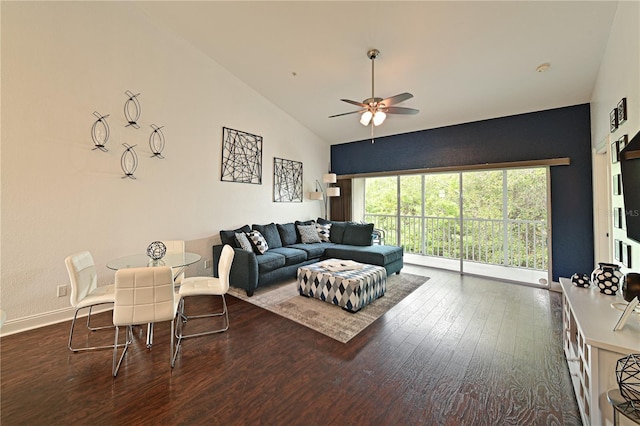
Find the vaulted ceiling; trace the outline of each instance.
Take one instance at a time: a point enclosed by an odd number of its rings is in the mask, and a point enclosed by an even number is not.
[[[615,1],[446,1],[385,1],[381,2],[347,1],[224,2],[220,1],[142,1],[134,4],[165,27],[175,32],[330,144],[367,139],[372,129],[361,125],[357,114],[334,118],[327,116],[358,109],[339,100],[344,98],[360,101],[371,96],[371,63],[365,52],[374,47],[381,52],[375,64],[375,95],[383,98],[409,91],[415,97],[398,105],[420,109],[419,115],[390,115],[375,131],[376,136],[402,133],[589,102],[605,49],[617,5]],[[547,72],[537,72],[535,68],[544,63],[551,64]]]

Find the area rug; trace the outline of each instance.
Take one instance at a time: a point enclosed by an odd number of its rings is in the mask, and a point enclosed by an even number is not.
[[[427,281],[428,277],[402,273],[388,277],[385,295],[366,306],[356,313],[350,313],[335,305],[316,299],[299,296],[296,279],[279,284],[257,289],[252,297],[247,297],[245,290],[230,287],[228,294],[275,313],[341,342],[346,343]]]

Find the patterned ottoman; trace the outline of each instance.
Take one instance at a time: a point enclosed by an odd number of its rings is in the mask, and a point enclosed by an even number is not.
[[[337,305],[350,312],[356,312],[372,301],[384,295],[386,288],[386,281],[387,275],[384,267],[334,259],[330,259],[317,263],[308,265],[298,268],[297,275],[299,294],[305,296],[319,299]]]

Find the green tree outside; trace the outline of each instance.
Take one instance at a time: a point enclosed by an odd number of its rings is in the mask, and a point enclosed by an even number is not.
[[[541,168],[463,172],[464,250],[462,256],[465,260],[547,270],[546,223],[546,168]],[[385,230],[389,243],[394,243],[400,211],[401,243],[407,252],[455,259],[460,258],[460,224],[459,219],[460,173],[433,173],[435,174],[396,176],[365,179],[365,218]],[[398,181],[400,185],[400,205],[398,209]],[[505,233],[507,237],[507,255],[505,261]],[[506,186],[506,204],[503,191]]]

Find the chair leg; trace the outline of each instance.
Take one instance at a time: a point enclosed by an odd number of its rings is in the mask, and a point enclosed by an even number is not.
[[[186,323],[188,320],[187,316],[185,316],[184,311],[184,298],[181,298],[179,303],[178,312],[179,318],[183,321],[181,322]]]
[[[129,346],[132,343],[133,337],[132,325],[127,325],[125,331],[125,343],[120,345],[118,343],[119,327],[115,325],[115,336],[113,350],[113,364],[112,371],[113,377],[116,377],[119,370],[121,364]],[[118,346],[123,346],[124,344],[124,349],[118,361],[117,350]]]
[[[96,327],[92,327],[90,323],[91,319],[92,310],[93,306],[98,306],[96,305],[92,305],[90,306],[89,307],[89,312],[87,318],[87,328],[92,331],[107,329],[110,329],[114,327],[113,325],[104,326]]]
[[[170,362],[171,368],[173,368],[175,364],[175,360],[177,355],[177,346],[174,355],[174,334],[175,320],[176,316],[174,318],[171,322],[171,331],[170,336],[171,334],[170,343]]]
[[[178,345],[182,339],[187,338],[195,337],[212,334],[220,333],[228,330],[229,326],[228,310],[227,308],[225,296],[224,294],[221,295],[222,299],[223,309],[221,312],[210,313],[212,314],[195,315],[189,316],[184,313],[184,298],[181,302],[180,317],[184,318],[184,322],[190,319],[198,319],[216,317],[220,316],[224,316],[223,328],[198,333],[190,334],[183,334],[181,329],[178,337],[179,341]]]
[[[172,368],[175,364],[175,362],[179,349],[180,349],[183,336],[183,323],[187,321],[184,315],[184,299],[181,299],[178,306],[178,310],[174,319],[176,323],[175,326],[175,336],[177,340],[176,342],[175,349],[172,360]]]
[[[153,329],[154,331],[153,325],[154,327],[153,323],[148,323],[147,325],[147,329],[146,346],[149,350],[152,347],[153,343]]]
[[[75,310],[70,329],[68,344],[68,349],[73,352],[87,351],[91,350],[106,349],[114,348],[112,345],[106,345],[100,346],[86,347],[74,348],[72,345],[72,341],[74,330],[75,325],[77,318],[78,312],[84,308],[79,308]],[[114,327],[113,325],[109,326],[91,328],[90,325],[91,309],[93,307],[89,307],[89,313],[87,321],[87,328],[92,331],[107,329],[111,329]]]

